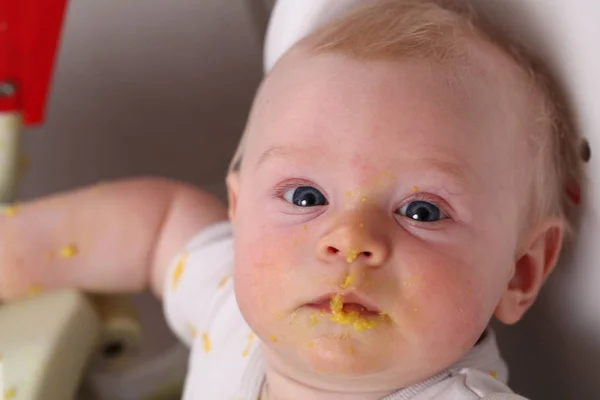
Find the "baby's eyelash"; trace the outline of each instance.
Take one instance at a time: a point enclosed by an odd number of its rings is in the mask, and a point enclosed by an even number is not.
[[[452,219],[452,214],[449,210],[449,207],[445,203],[438,200],[433,197],[435,196],[428,195],[424,193],[416,193],[401,203],[397,210],[401,209],[405,206],[413,202],[426,202],[431,204],[438,208],[446,217]]]
[[[285,193],[291,189],[294,189],[299,187],[306,186],[315,187],[315,185],[308,181],[304,180],[296,180],[284,183],[280,185],[273,190],[273,197],[278,198],[282,198]]]

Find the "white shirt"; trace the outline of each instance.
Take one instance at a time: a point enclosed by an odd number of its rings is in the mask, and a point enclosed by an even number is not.
[[[190,359],[183,400],[257,400],[264,380],[265,369],[258,339],[244,320],[237,305],[233,288],[233,237],[230,223],[224,222],[206,228],[190,241],[172,263],[165,285],[164,305],[167,322],[177,336],[191,347]],[[489,329],[483,340],[471,350],[455,365],[443,373],[417,384],[401,389],[381,400],[519,400],[524,398],[514,394],[506,385],[508,374],[506,366],[499,353],[493,332]]]

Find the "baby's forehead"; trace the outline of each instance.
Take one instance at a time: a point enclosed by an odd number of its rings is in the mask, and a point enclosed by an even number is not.
[[[457,157],[463,154],[451,142],[467,143],[471,151],[477,145],[483,155],[488,147],[500,146],[500,142],[526,142],[515,135],[525,127],[524,110],[530,106],[517,92],[526,86],[519,79],[508,60],[498,60],[497,54],[488,54],[444,64],[437,64],[422,60],[357,60],[341,54],[326,54],[312,55],[296,50],[280,62],[259,92],[248,133],[256,138],[247,143],[253,157],[258,157],[268,146],[289,145],[302,147],[306,144],[320,143],[322,148],[338,149],[342,145],[339,141],[356,143],[346,147],[354,149],[360,148],[362,153],[374,155],[385,145],[388,150],[406,145],[406,140],[419,141],[419,145],[439,144],[439,148],[453,148]],[[525,145],[510,145],[520,152],[515,157],[527,160]],[[330,134],[335,131],[347,133],[343,135]]]
[[[307,107],[317,113],[326,111],[312,106],[329,100],[327,107],[331,113],[336,108],[345,109],[361,100],[367,101],[379,100],[386,106],[394,106],[391,101],[399,101],[394,96],[394,91],[404,91],[407,96],[427,97],[428,103],[414,101],[415,105],[460,109],[465,112],[470,108],[470,119],[480,119],[484,116],[505,121],[528,116],[526,110],[531,109],[531,86],[527,84],[520,70],[500,53],[479,45],[474,47],[469,56],[441,63],[420,59],[392,59],[358,60],[343,54],[329,53],[315,55],[299,47],[285,56],[265,82],[256,102],[257,108],[270,111],[261,113],[261,117],[269,119],[279,119],[299,109]],[[355,112],[362,112],[368,108],[355,107]]]

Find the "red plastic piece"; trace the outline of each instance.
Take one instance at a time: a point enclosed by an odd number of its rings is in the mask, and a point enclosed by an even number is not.
[[[49,86],[57,50],[65,12],[67,0],[0,0],[0,82],[9,82],[15,85],[16,91],[12,96],[0,97],[0,111],[20,111],[23,115],[24,124],[28,126],[39,124],[43,121]]]

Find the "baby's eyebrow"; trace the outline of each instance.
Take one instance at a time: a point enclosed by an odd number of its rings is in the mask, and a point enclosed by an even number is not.
[[[298,149],[292,147],[279,145],[272,145],[259,157],[256,166],[257,169],[267,161],[272,158],[283,157],[297,151]]]
[[[463,187],[467,187],[472,180],[472,174],[467,172],[469,170],[466,165],[456,163],[451,161],[435,158],[422,158],[413,165],[418,168],[433,170],[442,174],[451,176],[457,183]]]

